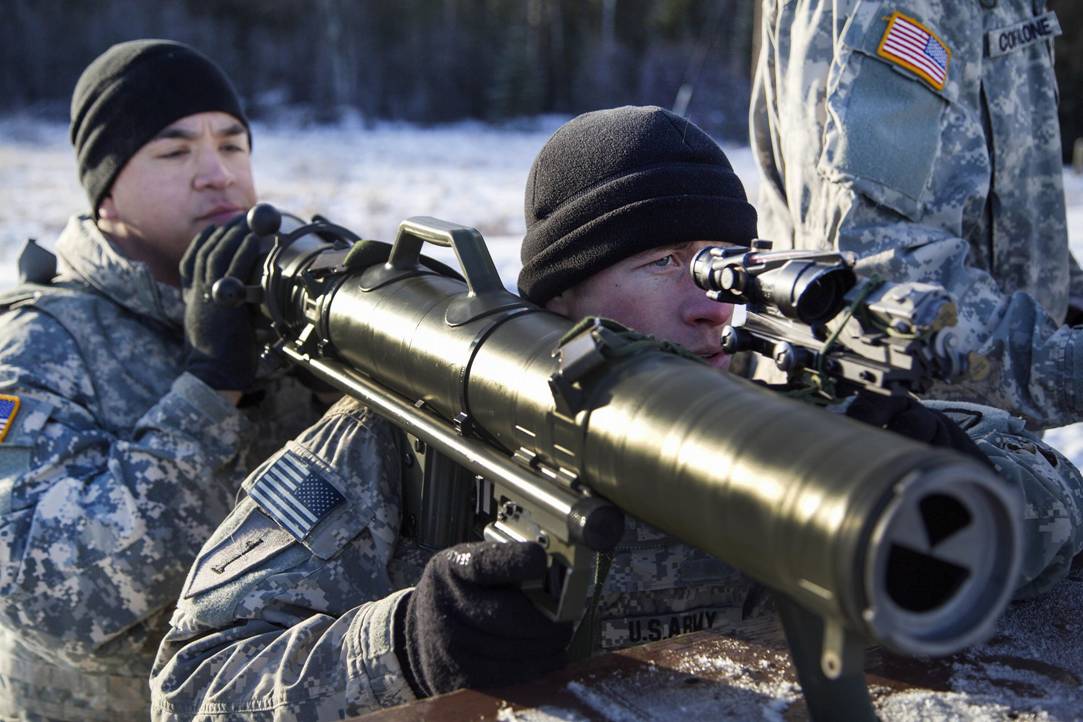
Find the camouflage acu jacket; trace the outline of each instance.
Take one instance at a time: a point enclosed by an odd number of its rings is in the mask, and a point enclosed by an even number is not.
[[[261,404],[239,412],[195,377],[183,373],[182,303],[177,289],[156,283],[145,266],[120,256],[87,218],[73,218],[58,241],[59,279],[53,286],[16,289],[0,319],[0,392],[5,400],[5,431],[0,447],[0,718],[91,720],[147,719],[149,702],[146,679],[175,598],[197,550],[230,509],[243,474],[319,415],[311,393],[293,381],[276,382]]]
[[[762,40],[751,111],[753,149],[763,174],[759,204],[761,234],[783,248],[838,248],[858,253],[861,271],[892,279],[939,283],[959,301],[959,330],[971,360],[969,376],[961,386],[937,386],[932,397],[978,401],[1009,410],[1041,428],[1083,419],[1083,331],[1063,326],[1070,299],[1083,296],[1083,277],[1068,250],[1055,81],[1052,66],[1052,38],[1060,32],[1055,16],[1044,11],[1044,0],[957,1],[939,0],[816,0],[800,3],[764,0]]]
[[[189,575],[152,673],[153,717],[158,720],[199,718],[327,720],[355,715],[413,699],[394,652],[394,608],[421,572],[426,557],[399,537],[402,452],[389,426],[347,398],[332,408],[325,417],[252,474],[243,485],[248,494],[205,545]],[[611,649],[705,628],[735,628],[757,607],[750,581],[735,570],[632,519],[606,577],[594,621],[595,649]],[[992,409],[957,403],[946,410],[965,426],[1010,485],[1020,489],[1026,498],[1025,549],[1021,595],[1037,593],[1066,575],[1072,556],[1083,546],[1083,480],[1071,464],[1022,428],[1022,422]],[[307,489],[311,519],[281,504],[281,484],[288,476]]]

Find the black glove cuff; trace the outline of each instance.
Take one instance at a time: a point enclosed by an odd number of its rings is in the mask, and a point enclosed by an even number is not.
[[[249,378],[249,374],[238,374],[224,367],[221,362],[194,353],[189,355],[186,365],[185,370],[198,378],[213,389],[221,391],[245,391],[250,384],[246,381],[240,381],[239,378]]]
[[[421,699],[430,696],[420,685],[413,671],[413,664],[412,659],[417,659],[416,640],[409,621],[409,603],[413,596],[413,590],[402,596],[397,603],[393,615],[392,643],[394,652],[399,662],[405,680],[417,698]]]
[[[936,409],[929,408],[913,398],[904,396],[880,396],[870,392],[860,392],[845,412],[848,417],[935,447],[948,448],[963,454],[991,468],[996,469],[972,438],[946,414]]]

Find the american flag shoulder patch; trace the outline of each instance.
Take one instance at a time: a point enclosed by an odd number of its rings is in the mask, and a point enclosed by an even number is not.
[[[345,501],[344,497],[314,466],[292,451],[287,450],[261,474],[249,490],[249,495],[263,510],[299,541],[303,540],[330,512]]]
[[[946,84],[951,57],[951,50],[933,31],[920,22],[896,11],[888,19],[888,23],[877,50],[879,56],[914,73],[937,90],[942,90]]]
[[[0,394],[0,443],[4,440],[12,426],[20,407],[20,397],[6,394]]]

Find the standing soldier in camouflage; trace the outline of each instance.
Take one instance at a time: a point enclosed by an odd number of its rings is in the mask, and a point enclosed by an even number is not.
[[[799,3],[764,0],[761,49],[751,111],[753,145],[763,176],[760,201],[761,233],[779,248],[839,248],[860,256],[859,271],[895,280],[939,283],[957,298],[963,350],[970,352],[970,372],[961,387],[936,387],[934,395],[982,401],[1026,418],[1032,427],[1056,426],[1083,419],[1083,331],[1071,328],[1083,306],[1083,274],[1068,249],[1052,42],[1061,33],[1055,14],[1044,10],[1045,0],[858,2],[854,0],[817,0]]]
[[[243,474],[319,415],[312,393],[291,379],[264,386],[257,394],[241,394],[255,388],[255,344],[247,316],[213,306],[205,296],[206,280],[230,271],[241,275],[253,266],[259,249],[237,217],[255,202],[247,121],[232,85],[216,65],[186,45],[163,41],[135,41],[113,46],[86,68],[72,98],[71,137],[92,213],[73,217],[56,244],[57,258],[36,266],[33,280],[4,295],[0,326],[0,719],[139,720],[149,716],[147,675],[183,578],[198,548],[229,511]]]
[[[247,495],[202,549],[187,581],[151,678],[155,719],[182,719],[217,714],[239,721],[278,716],[301,720],[337,719],[467,686],[493,686],[534,677],[562,663],[572,630],[546,620],[520,590],[522,580],[542,577],[545,557],[538,544],[463,544],[435,555],[422,570],[423,554],[400,534],[403,452],[387,424],[348,398],[244,481]],[[641,330],[681,343],[715,367],[725,367],[719,332],[733,309],[706,299],[688,275],[689,257],[706,242],[745,244],[755,235],[756,216],[724,154],[698,127],[659,108],[623,108],[585,114],[561,127],[541,151],[530,173],[526,198],[528,230],[522,249],[524,268],[518,284],[525,297],[566,315],[609,314]],[[731,627],[758,608],[752,584],[736,570],[631,518],[625,539],[614,555],[593,612],[572,643],[588,651],[613,649],[697,629]],[[973,442],[944,416],[919,409],[886,409],[873,404],[858,416],[884,427],[909,427],[912,435],[989,457],[1009,482],[1023,489],[1036,508],[1060,510],[1028,521],[1031,542],[1021,584],[1025,595],[1046,588],[1067,572],[1066,560],[1083,544],[1083,481],[1072,466],[1003,413],[976,407],[963,411]],[[330,501],[300,526],[271,497],[276,478],[303,474]]]

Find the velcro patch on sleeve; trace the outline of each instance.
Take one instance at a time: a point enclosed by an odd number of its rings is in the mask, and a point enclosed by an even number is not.
[[[249,496],[270,516],[299,541],[303,540],[330,512],[345,501],[344,497],[317,469],[293,452],[287,450],[270,466],[262,473],[249,490]]]
[[[253,507],[238,529],[213,547],[202,550],[193,567],[194,571],[181,595],[185,600],[233,580],[250,571],[271,574],[277,570],[274,564],[266,561],[295,543],[293,536],[278,525],[258,508]]]
[[[935,89],[942,90],[946,84],[951,57],[951,50],[934,32],[923,24],[899,12],[895,12],[888,18],[888,23],[877,50],[878,56],[915,74]]]
[[[0,394],[0,443],[4,440],[12,426],[20,407],[21,400],[18,396],[4,394]]]

